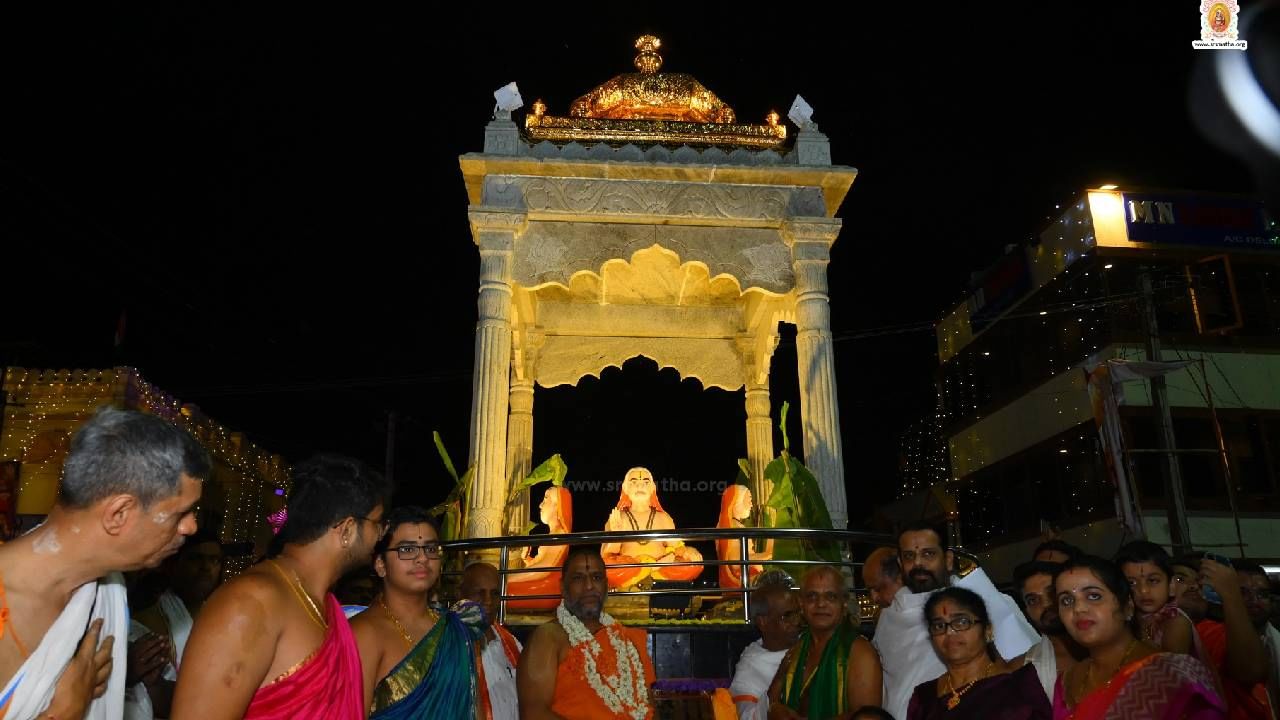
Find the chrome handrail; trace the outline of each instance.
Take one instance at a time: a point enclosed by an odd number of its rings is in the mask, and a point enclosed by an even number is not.
[[[739,565],[741,578],[748,578],[750,565],[771,565],[794,566],[829,565],[853,568],[862,565],[861,561],[782,560],[752,561],[749,557],[749,541],[757,539],[787,539],[828,541],[847,546],[853,543],[892,545],[894,539],[886,534],[858,531],[797,528],[688,528],[668,530],[597,531],[548,535],[531,535],[462,539],[442,543],[442,549],[463,551],[499,549],[500,599],[499,621],[505,621],[507,600],[555,599],[560,595],[508,595],[507,590],[508,576],[536,572],[556,572],[559,568],[508,568],[509,552],[514,547],[618,543],[641,540],[679,540],[685,542],[708,542],[720,540],[737,540],[740,545],[740,560],[709,560],[700,562],[682,561],[661,564],[670,567]],[[743,621],[750,624],[750,610],[745,596],[756,589],[745,584],[743,586],[632,591],[607,590],[607,595],[620,596],[693,595],[724,593],[744,594]],[[653,563],[620,563],[609,566],[617,568],[651,567]],[[451,571],[444,574],[456,574],[461,571]]]

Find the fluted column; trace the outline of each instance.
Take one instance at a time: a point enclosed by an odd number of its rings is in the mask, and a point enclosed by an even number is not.
[[[773,434],[772,421],[770,416],[771,404],[768,384],[748,382],[745,391],[747,446],[748,462],[751,470],[750,487],[757,507],[763,507],[769,498],[772,491],[772,483],[765,479],[764,473],[768,464],[773,458]]]
[[[532,379],[522,379],[512,376],[509,398],[509,417],[507,429],[507,472],[509,488],[526,478],[532,470],[533,417],[534,385]],[[528,495],[527,490],[515,504],[516,509],[508,518],[508,531],[521,532],[528,517]]]
[[[839,233],[840,220],[828,218],[806,218],[784,222],[782,231],[791,248],[797,295],[796,317],[798,365],[805,464],[817,478],[835,528],[845,529],[848,519],[833,349],[830,328],[830,311],[826,270],[830,259],[830,247]]]
[[[479,249],[481,261],[473,377],[473,400],[471,423],[470,465],[475,467],[465,533],[469,537],[492,537],[502,535],[502,516],[507,484],[506,469],[509,384],[511,368],[511,342],[512,260],[515,236],[524,228],[526,217],[523,213],[474,206],[469,212],[473,238]]]

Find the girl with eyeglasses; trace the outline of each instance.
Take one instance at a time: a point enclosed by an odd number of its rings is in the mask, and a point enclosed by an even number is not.
[[[1214,720],[1225,718],[1225,705],[1217,693],[1212,673],[1199,661],[1186,654],[1164,652],[1140,639],[1140,630],[1135,619],[1136,607],[1128,581],[1115,564],[1099,557],[1085,556],[1066,562],[1053,579],[1061,620],[1069,635],[1090,654],[1060,676],[1054,690],[1054,718],[1077,720]]]
[[[924,616],[934,650],[947,669],[943,676],[916,686],[908,708],[907,720],[932,720],[936,718],[999,720],[1050,720],[1053,712],[1033,666],[1003,661],[995,647],[993,629],[985,604],[979,595],[960,587],[948,587],[933,594],[925,604]]]
[[[451,609],[432,606],[430,596],[441,576],[442,556],[438,530],[434,520],[421,508],[411,506],[394,509],[387,517],[386,530],[374,548],[374,569],[383,582],[382,592],[366,610],[350,621],[359,648],[364,674],[365,704],[374,720],[406,720],[410,718],[436,718],[462,720],[485,716],[488,700],[483,683],[477,683],[476,643],[484,629],[483,611],[478,604],[464,600]]]

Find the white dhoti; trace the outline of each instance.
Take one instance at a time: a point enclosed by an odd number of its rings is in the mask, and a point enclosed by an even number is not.
[[[519,712],[516,682],[516,666],[521,648],[519,641],[500,625],[494,627],[481,655],[485,680],[490,701],[493,720],[518,720]]]
[[[174,662],[167,664],[162,674],[163,679],[174,683],[177,678],[177,671],[193,626],[193,619],[183,601],[167,589],[158,597],[157,606],[166,622],[174,652]],[[125,720],[152,720],[155,716],[149,693],[144,683],[138,683],[127,690],[125,706]],[[132,642],[150,633],[150,629],[132,620],[129,641]]]
[[[737,709],[740,720],[766,720],[769,707],[768,691],[780,664],[787,650],[770,651],[763,648],[763,640],[757,640],[744,649],[736,666],[729,690]]]
[[[129,624],[126,590],[122,575],[113,573],[100,581],[87,583],[76,590],[66,606],[31,654],[0,693],[0,706],[9,703],[4,720],[32,720],[46,710],[53,697],[56,684],[77,650],[90,623],[99,617],[104,621],[99,638],[114,637],[112,673],[103,696],[92,701],[84,720],[116,720],[123,715],[124,705],[128,628]]]
[[[873,643],[880,656],[883,674],[884,708],[896,718],[905,718],[912,693],[918,684],[940,677],[945,671],[945,667],[935,653],[926,626],[923,609],[931,593],[912,593],[909,588],[903,586],[895,596],[892,605],[880,612]],[[991,621],[996,647],[1003,659],[1012,659],[1024,654],[1040,641],[1040,636],[1030,625],[1012,598],[998,591],[982,569],[978,568],[963,578],[952,577],[952,585],[972,591],[982,597]]]

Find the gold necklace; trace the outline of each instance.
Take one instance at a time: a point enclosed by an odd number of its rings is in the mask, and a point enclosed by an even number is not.
[[[949,670],[946,674],[947,680],[944,692],[950,692],[951,696],[946,703],[948,711],[954,709],[960,704],[962,696],[966,693],[980,680],[985,678],[995,663],[990,661],[981,675],[973,680],[957,691],[954,687]]]
[[[275,559],[268,560],[293,592],[295,596],[303,606],[311,620],[327,632],[328,627],[319,608],[303,587],[300,579],[295,570],[291,572],[293,576],[292,581],[282,567]]]
[[[1093,670],[1096,664],[1092,656],[1088,661],[1083,685],[1078,688],[1076,700],[1077,704],[1085,697],[1084,693],[1093,683]],[[1117,672],[1126,665],[1128,659],[1131,653],[1138,643],[1138,639],[1136,637],[1131,640],[1126,649],[1116,670]],[[1112,673],[1112,676],[1104,683],[1102,687],[1108,687],[1114,679],[1116,673]]]
[[[410,648],[414,647],[412,637],[405,627],[391,611],[385,602],[384,596],[380,594],[378,599],[384,613],[389,618]],[[438,618],[438,614],[434,610],[428,609],[426,616],[432,620],[433,624]]]

